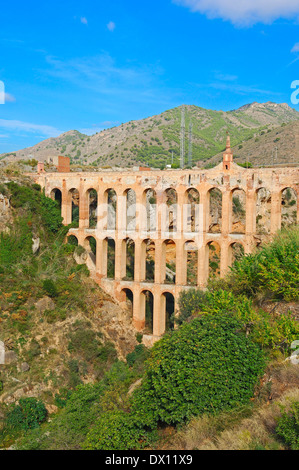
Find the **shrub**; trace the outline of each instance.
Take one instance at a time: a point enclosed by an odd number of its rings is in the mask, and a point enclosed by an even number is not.
[[[255,254],[245,256],[233,264],[229,278],[230,286],[235,293],[242,293],[253,296],[260,292],[267,296],[288,301],[299,300],[299,227],[293,227],[282,231],[277,235],[271,244],[263,246],[260,251]]]
[[[299,450],[299,401],[292,403],[291,409],[289,413],[283,413],[282,417],[278,420],[278,424],[276,428],[276,432],[291,450]]]
[[[99,419],[95,425],[88,434],[85,442],[83,448],[87,450],[136,450],[144,448],[147,443],[146,431],[139,428],[134,421],[134,418],[130,414],[123,411],[114,410],[104,413]]]
[[[217,412],[233,408],[248,402],[252,396],[258,379],[263,372],[265,364],[263,354],[258,346],[251,341],[241,330],[242,324],[230,315],[206,314],[196,318],[190,323],[186,323],[178,330],[163,337],[152,349],[151,356],[146,365],[146,370],[142,385],[133,395],[132,405],[137,417],[146,425],[153,426],[159,421],[169,424],[179,423],[192,416],[207,412]]]
[[[43,282],[43,290],[51,297],[56,297],[58,296],[58,292],[56,286],[52,280],[50,279],[45,279]]]
[[[19,401],[19,405],[13,407],[13,408],[8,414],[6,418],[6,424],[10,427],[16,430],[24,430],[33,429],[37,427],[46,420],[47,415],[47,411],[42,401],[39,401],[35,398],[21,398]]]
[[[137,345],[132,353],[129,353],[126,357],[127,363],[129,367],[133,367],[136,362],[143,362],[146,358],[148,354],[148,350],[147,349],[143,344],[138,344],[140,345]]]

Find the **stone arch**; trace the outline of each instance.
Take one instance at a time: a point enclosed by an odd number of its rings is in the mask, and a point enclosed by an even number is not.
[[[146,239],[142,241],[141,258],[142,256],[141,279],[143,281],[150,282],[154,282],[155,278],[155,242],[150,239]]]
[[[86,194],[88,206],[88,210],[89,228],[95,228],[97,224],[97,215],[98,199],[98,195],[97,190],[93,189],[95,188],[92,188],[88,189]]]
[[[71,188],[68,192],[68,215],[67,220],[68,218],[68,223],[72,223],[74,227],[78,227],[79,225],[79,218],[80,214],[79,213],[80,195],[78,189],[74,188]]]
[[[124,191],[124,195],[126,198],[126,231],[131,232],[135,231],[136,229],[136,195],[135,191],[131,188],[129,188]]]
[[[57,202],[61,210],[62,202],[62,192],[61,190],[57,188],[54,188],[51,190],[50,197]]]
[[[86,249],[88,256],[87,261],[87,265],[90,269],[95,270],[96,268],[96,255],[97,245],[95,237],[91,236],[89,236],[85,238],[84,243],[84,248]]]
[[[199,230],[199,212],[200,196],[198,190],[195,188],[190,188],[185,192],[184,203],[187,207],[186,222],[186,227],[184,227],[184,232],[197,233]]]
[[[213,187],[208,192],[208,233],[221,233],[222,227],[222,193],[219,188]]]
[[[287,187],[282,190],[280,194],[281,202],[281,227],[283,228],[297,223],[298,205],[298,195],[296,191],[292,187]]]
[[[105,191],[104,196],[104,202],[106,206],[107,209],[106,214],[106,219],[104,223],[104,230],[115,230],[116,228],[117,212],[117,196],[116,191],[112,188],[110,188]]]
[[[165,190],[164,191],[164,198],[166,214],[165,215],[165,219],[161,221],[165,224],[165,231],[168,232],[176,232],[177,230],[177,203],[178,199],[177,192],[174,188],[169,188]]]
[[[185,270],[186,272],[186,284],[194,286],[197,285],[198,273],[198,247],[196,243],[194,241],[190,240],[191,241],[186,241],[184,245],[184,262],[186,266]]]
[[[165,331],[173,330],[175,325],[174,321],[175,311],[175,298],[173,294],[170,292],[166,291],[162,293],[161,298],[161,312],[164,312],[165,320]]]
[[[143,195],[143,199],[146,210],[146,222],[144,227],[147,232],[154,232],[156,231],[157,217],[157,196],[156,192],[151,188],[149,188],[144,191]]]
[[[236,188],[231,191],[231,220],[230,233],[242,234],[246,234],[246,192],[240,188]]]
[[[271,230],[271,191],[264,187],[259,187],[256,192],[256,234],[266,236],[270,234]]]
[[[123,288],[121,291],[122,300],[131,316],[133,316],[133,309],[134,295],[132,290],[128,288]]]
[[[216,241],[209,241],[206,245],[206,272],[208,273],[208,277],[216,277],[216,278],[220,277],[220,265],[221,249],[220,244]]]
[[[67,236],[67,243],[73,246],[78,246],[79,244],[78,239],[75,235],[71,234]]]
[[[105,277],[109,279],[114,279],[115,277],[115,241],[114,239],[110,237],[106,237],[103,241],[103,264],[102,271]]]
[[[122,247],[125,252],[123,258],[124,261],[125,259],[125,280],[134,280],[135,258],[135,241],[130,238],[126,238],[122,243]]]
[[[149,290],[143,290],[140,295],[140,304],[141,318],[145,318],[145,322],[144,333],[147,334],[152,335],[153,333],[154,317],[154,298],[153,293]]]
[[[228,262],[229,266],[231,266],[235,263],[234,262],[239,260],[244,256],[245,252],[245,250],[243,244],[239,242],[234,242],[230,244],[228,248]]]
[[[168,239],[163,242],[162,247],[162,283],[171,284],[175,284],[176,280],[176,244],[174,240]]]

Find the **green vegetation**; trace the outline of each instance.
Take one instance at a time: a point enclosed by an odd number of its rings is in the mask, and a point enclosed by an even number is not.
[[[284,412],[282,416],[279,420],[276,428],[276,432],[282,439],[287,445],[290,449],[295,450],[299,450],[299,401],[293,403],[289,412]]]
[[[40,424],[46,420],[47,415],[47,411],[44,404],[34,398],[21,398],[18,405],[13,405],[11,410],[7,413],[6,422],[7,426],[15,430],[26,430],[37,428]]]
[[[133,409],[141,422],[150,426],[154,426],[159,422],[170,424],[181,423],[192,416],[207,412],[215,413],[236,407],[248,402],[252,396],[258,379],[262,375],[264,368],[264,362],[263,355],[258,347],[241,331],[243,325],[230,315],[218,315],[214,313],[197,317],[190,323],[186,323],[178,330],[163,337],[153,348],[147,365],[144,379],[141,388],[134,394]]]
[[[18,362],[11,364],[8,375],[1,369],[0,394],[12,392],[11,373],[20,375],[21,380],[38,385],[38,399],[25,396],[14,405],[1,405],[0,446],[28,450],[65,449],[120,450],[164,448],[165,427],[171,427],[171,433],[183,441],[191,427],[206,440],[212,436],[213,445],[220,447],[226,442],[223,433],[238,425],[236,444],[251,449],[270,448],[298,449],[298,397],[284,408],[270,404],[272,389],[276,382],[295,383],[298,375],[284,362],[292,350],[290,345],[299,338],[299,323],[291,313],[260,308],[263,302],[298,302],[299,227],[281,231],[272,242],[251,255],[246,255],[236,261],[225,279],[212,279],[206,290],[189,289],[181,293],[176,328],[169,331],[149,350],[142,344],[142,334],[132,335],[129,352],[123,349],[123,342],[110,342],[101,326],[101,307],[107,298],[89,277],[86,265],[76,265],[72,255],[83,250],[72,238],[64,244],[68,227],[62,226],[58,203],[45,197],[37,185],[9,183],[0,187],[10,199],[13,210],[13,219],[7,231],[0,233],[0,324],[6,346],[18,356]],[[263,424],[263,406],[274,409],[270,427]],[[31,366],[27,378],[18,368],[25,361]],[[40,239],[39,250],[33,254],[31,238]],[[243,212],[238,200],[234,200],[234,213]],[[284,366],[281,380],[273,368]],[[255,422],[258,429],[264,429],[262,437],[254,427]],[[293,195],[286,193],[286,200],[290,203]],[[53,406],[48,420],[47,405]],[[132,267],[129,262],[128,273]]]

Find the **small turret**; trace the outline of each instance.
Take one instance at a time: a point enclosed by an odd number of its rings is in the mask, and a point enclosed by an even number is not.
[[[223,169],[226,170],[230,170],[231,166],[231,164],[233,161],[233,154],[231,148],[230,140],[230,136],[228,135],[227,134],[226,148],[225,152],[223,154]]]

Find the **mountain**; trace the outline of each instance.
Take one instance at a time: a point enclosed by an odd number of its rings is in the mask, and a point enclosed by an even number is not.
[[[233,147],[234,161],[241,163],[250,162],[253,166],[288,165],[299,164],[299,121],[295,121],[288,124],[283,124],[279,127],[272,129],[263,130],[255,133],[253,137]],[[221,161],[222,157],[222,152],[209,159],[209,165],[215,164]]]
[[[2,154],[0,158],[8,160],[23,159],[36,159],[40,161],[45,161],[50,157],[61,155],[70,156],[72,163],[83,164],[91,164],[102,167],[110,165],[123,167],[138,164],[159,167],[172,162],[172,153],[174,163],[179,165],[180,153],[181,113],[182,106],[166,111],[159,115],[136,121],[131,121],[116,127],[104,130],[90,137],[75,130],[64,133],[56,138],[50,138],[32,147],[17,151],[10,154]],[[232,146],[240,146],[251,139],[271,132],[275,129],[299,119],[299,113],[284,103],[280,104],[269,102],[260,104],[255,102],[229,112],[209,110],[195,106],[185,105],[185,152],[187,161],[189,149],[189,128],[192,123],[192,163],[199,161],[205,162],[225,149],[226,132],[230,133]],[[239,152],[241,158],[244,152]]]

